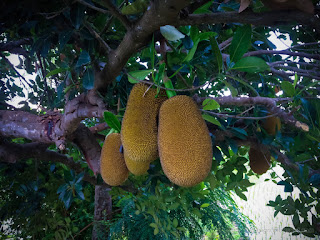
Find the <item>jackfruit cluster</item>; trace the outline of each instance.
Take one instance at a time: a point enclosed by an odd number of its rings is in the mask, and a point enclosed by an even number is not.
[[[157,137],[158,135],[157,118],[160,106],[167,98],[162,90],[157,98],[157,89],[154,89],[143,83],[139,83],[135,84],[129,96],[126,109],[122,123],[121,139],[126,155],[130,160],[140,162],[151,162],[158,157]]]
[[[124,154],[120,152],[121,142],[120,133],[112,133],[107,136],[104,142],[101,153],[100,164],[100,172],[102,177],[105,182],[111,186],[116,186],[120,185],[125,182],[129,175],[129,172],[124,159]]]
[[[268,150],[261,148],[263,149],[259,149],[252,147],[250,147],[249,154],[249,160],[250,160],[249,164],[252,171],[258,174],[262,174],[266,172],[270,168],[271,156],[270,152]]]
[[[212,143],[207,126],[195,102],[189,96],[179,95],[166,100],[162,105],[159,114],[159,128],[158,143],[160,160],[163,171],[170,181],[180,186],[187,187],[193,186],[199,183],[205,179],[209,173],[211,169],[213,155],[212,150]]]
[[[277,131],[279,131],[281,127],[281,122],[279,117],[268,117],[270,118],[266,118],[262,125],[263,127],[269,135],[271,135],[275,136]]]

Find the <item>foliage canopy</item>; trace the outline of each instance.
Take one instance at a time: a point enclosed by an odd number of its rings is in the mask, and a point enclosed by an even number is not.
[[[320,59],[319,36],[320,30],[318,1],[268,1],[252,0],[230,1],[146,0],[126,1],[114,0],[28,1],[2,1],[0,9],[0,171],[0,219],[9,227],[4,234],[25,238],[30,236],[36,239],[92,238],[89,229],[94,226],[92,239],[151,239],[200,239],[207,233],[215,234],[222,239],[246,237],[252,222],[242,215],[233,200],[231,192],[246,200],[245,191],[252,185],[251,176],[259,176],[250,169],[248,152],[251,146],[271,155],[270,179],[290,193],[296,188],[301,194],[283,199],[279,196],[268,203],[277,213],[292,216],[294,228],[286,227],[282,231],[314,237],[320,234],[320,162],[320,108],[319,99]],[[210,131],[214,158],[210,174],[205,181],[191,188],[181,188],[169,182],[160,166],[159,159],[152,163],[147,176],[130,176],[123,186],[111,188],[101,180],[99,162],[102,142],[108,133],[120,131],[127,100],[133,85],[139,81],[167,91],[168,98],[178,94],[191,96],[198,105]],[[281,128],[273,134],[265,127],[266,119],[276,117],[281,120]],[[287,43],[287,49],[278,50],[274,38]],[[280,165],[285,171],[280,177],[271,169]],[[12,63],[12,56],[17,56],[19,63]]]

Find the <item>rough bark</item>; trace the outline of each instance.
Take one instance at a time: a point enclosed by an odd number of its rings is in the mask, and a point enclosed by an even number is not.
[[[108,220],[112,219],[111,218],[112,210],[112,200],[110,195],[109,192],[111,190],[108,186],[104,185],[96,185],[95,188],[95,200],[94,221],[94,225],[92,235],[92,240],[105,239],[107,239],[108,234],[108,230],[106,225],[102,222]]]

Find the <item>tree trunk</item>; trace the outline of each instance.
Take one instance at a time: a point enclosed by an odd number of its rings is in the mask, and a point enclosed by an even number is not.
[[[94,225],[92,235],[92,240],[107,239],[108,231],[107,227],[103,222],[111,219],[112,209],[112,200],[110,194],[109,195],[110,188],[104,185],[96,185],[95,188],[95,200],[94,221]]]

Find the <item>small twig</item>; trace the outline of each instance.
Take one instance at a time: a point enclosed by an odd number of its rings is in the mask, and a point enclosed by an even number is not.
[[[102,123],[98,124],[92,127],[89,127],[89,130],[94,134],[102,131],[109,128],[108,124],[106,123]]]
[[[182,76],[180,72],[179,73],[178,71],[177,76],[180,80],[182,80],[186,87],[190,88],[190,86],[187,82],[185,78]]]
[[[58,11],[49,13],[39,13],[40,15],[45,16],[46,19],[50,19],[54,18],[59,15],[67,9],[68,9],[69,6],[67,6],[62,9]],[[76,1],[74,1],[70,4],[72,4]]]
[[[231,43],[233,39],[233,37],[230,37],[230,38],[219,44],[219,47],[221,51],[228,47]]]
[[[134,77],[130,74],[127,71],[126,73],[127,75],[134,80],[138,82],[142,82],[150,85],[156,86],[158,88],[171,91],[181,92],[190,91],[194,91],[200,89],[205,86],[211,83],[216,79],[214,78],[210,79],[209,81],[199,86],[193,88],[185,89],[172,89],[163,87],[152,82],[151,81],[141,80]]]
[[[95,223],[93,222],[92,222],[86,226],[75,235],[72,237],[75,238],[88,228]]]
[[[309,42],[311,43],[306,43],[302,44],[294,45],[290,47],[291,49],[294,48],[307,46],[314,45],[320,45],[320,42]]]
[[[260,117],[246,117],[237,115],[233,115],[221,113],[217,113],[205,110],[200,110],[203,112],[213,115],[223,118],[230,118],[241,119],[258,120],[264,119],[276,116],[280,113],[275,113],[273,114]]]
[[[112,49],[110,47],[101,37],[92,27],[88,22],[84,22],[85,27],[89,30],[90,33],[94,35],[94,36],[98,41],[104,50],[106,54],[109,54]]]
[[[286,69],[294,72],[284,72],[287,74],[293,76],[291,75],[295,75],[295,72],[299,74],[300,75],[312,78],[319,80],[320,80],[320,72],[310,70],[306,70],[295,67],[282,65],[278,65],[276,66],[277,68]],[[309,74],[311,73],[315,73],[315,75]]]
[[[81,4],[86,6],[92,9],[105,14],[110,13],[106,10],[101,8],[95,7],[97,6],[92,5],[87,2],[83,0],[75,0],[80,3],[81,3]]]
[[[245,54],[244,53],[244,57],[260,55],[267,54],[277,54],[282,55],[297,56],[302,58],[304,57],[306,58],[320,60],[320,54],[312,54],[301,52],[293,52],[287,49],[288,50],[260,50],[249,52]]]
[[[131,23],[127,18],[127,17],[122,14],[121,13],[117,7],[113,5],[113,3],[109,0],[103,0],[104,5],[108,8],[112,15],[119,19],[121,22],[125,27],[128,31],[131,27]]]
[[[320,68],[320,64],[316,64],[308,62],[299,62],[283,61],[278,61],[274,62],[268,62],[268,65],[271,66],[277,66],[282,65],[286,66],[284,64],[292,65],[296,65],[305,66],[316,68]]]
[[[114,17],[112,14],[107,21],[103,29],[100,33],[100,35],[104,34],[108,29],[110,26]],[[125,1],[124,1],[119,5],[119,9],[120,8],[124,5]]]

